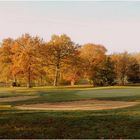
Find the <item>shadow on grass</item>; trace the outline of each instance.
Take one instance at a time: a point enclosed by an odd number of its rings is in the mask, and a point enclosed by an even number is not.
[[[50,138],[57,139],[57,138],[61,139],[68,138],[68,139],[73,138],[87,139],[89,138],[93,139],[98,138],[108,138],[113,139],[111,138],[124,139],[122,138],[129,139],[140,138],[140,130],[139,126],[140,122],[140,106],[137,106],[128,108],[124,109],[121,109],[101,111],[76,111],[78,112],[72,111],[46,111],[48,112],[42,111],[23,111],[11,109],[12,110],[4,110],[0,111],[0,138],[35,138],[33,139],[40,138]],[[133,114],[137,112],[139,114]]]

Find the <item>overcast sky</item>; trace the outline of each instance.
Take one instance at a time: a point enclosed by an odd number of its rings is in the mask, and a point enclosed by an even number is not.
[[[140,51],[140,1],[108,2],[104,1],[99,1],[79,2],[81,1],[75,2],[70,1],[68,2],[53,2],[41,1],[43,2],[38,1],[30,2],[26,1],[24,2],[0,2],[0,41],[5,38],[10,37],[15,38],[19,36],[24,33],[29,33],[32,35],[38,35],[48,41],[52,34],[61,34],[65,33],[71,37],[71,39],[77,43],[82,44],[90,42],[104,45],[110,53],[115,52],[129,51],[130,52],[136,52]]]

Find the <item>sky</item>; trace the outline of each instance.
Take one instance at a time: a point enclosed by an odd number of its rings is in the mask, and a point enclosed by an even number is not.
[[[23,2],[17,1],[0,1],[0,41],[5,38],[9,37],[16,38],[20,36],[25,33],[29,33],[34,36],[38,35],[46,41],[50,40],[52,34],[66,34],[71,37],[73,41],[79,44],[91,43],[100,44],[104,45],[107,49],[108,53],[128,51],[129,52],[140,52],[140,1],[21,1]]]

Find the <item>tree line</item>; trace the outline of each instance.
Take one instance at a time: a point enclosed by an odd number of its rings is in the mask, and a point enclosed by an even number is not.
[[[140,54],[131,54],[127,52],[120,53],[116,53],[108,55],[105,46],[97,44],[89,43],[82,45],[77,44],[72,41],[70,37],[64,34],[60,35],[52,35],[51,39],[47,42],[37,36],[32,36],[28,34],[24,34],[16,39],[8,38],[4,39],[1,43],[0,52],[0,81],[1,85],[10,86],[8,85],[19,86],[25,86],[29,87],[36,86],[55,85],[53,86],[62,85],[66,85],[70,84],[73,85],[81,81],[86,81],[86,82],[95,86],[121,85],[124,85],[128,83],[136,83],[140,82]]]

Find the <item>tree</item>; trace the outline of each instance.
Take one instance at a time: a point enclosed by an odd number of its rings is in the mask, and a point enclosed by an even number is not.
[[[84,72],[85,70],[85,77],[86,77],[91,80],[93,80],[94,74],[96,71],[96,67],[105,60],[106,56],[105,54],[107,50],[106,49],[104,46],[95,44],[88,43],[88,44],[83,45],[80,51],[81,52],[81,56],[84,60],[85,67]]]
[[[115,84],[116,76],[115,67],[115,63],[111,60],[110,56],[107,56],[105,60],[105,62],[103,62],[103,68],[105,80],[105,84],[108,85],[114,85]]]
[[[83,72],[84,64],[83,60],[80,56],[80,52],[78,51],[73,55],[74,56],[69,59],[69,64],[68,62],[64,68],[63,73],[64,73],[63,76],[64,74],[64,79],[69,80],[71,82],[71,86],[75,85],[76,80],[77,82],[82,76],[83,78],[83,74],[84,70]]]
[[[129,75],[127,75],[129,70],[130,62],[130,54],[129,54],[126,52],[118,54],[113,54],[111,57],[115,64],[115,69],[117,77],[117,80],[120,85],[125,85],[127,81],[127,76]]]
[[[131,57],[128,70],[127,77],[128,81],[133,83],[137,83],[140,82],[140,66],[137,60],[136,61],[136,57],[135,59],[132,55]]]
[[[63,65],[67,63],[68,60],[72,57],[73,57],[74,52],[76,51],[78,46],[71,41],[70,37],[68,37],[68,36],[64,34],[59,36],[57,35],[53,35],[51,39],[47,44],[46,46],[47,48],[46,53],[47,51],[46,55],[47,63],[48,66],[53,67],[54,71],[55,71],[54,80],[54,86],[57,86],[58,85],[58,81],[60,77],[60,70],[63,66]]]
[[[139,64],[140,64],[140,52],[133,54],[132,56],[136,59]]]
[[[97,65],[93,65],[92,70],[93,68],[93,75],[91,79],[92,79],[94,87],[95,86],[104,86],[113,85],[115,81],[115,77],[116,75],[114,69],[114,64],[111,60],[109,56],[107,56],[106,59],[99,64]]]
[[[28,34],[25,34],[20,37],[16,39],[8,38],[4,39],[1,44],[0,51],[0,80],[7,85],[12,82],[13,87],[14,86],[22,82],[26,83],[28,87],[32,87],[33,84],[40,85],[45,85],[47,84],[56,86],[65,82],[74,85],[78,81],[82,79],[90,81],[93,85],[97,86],[112,85],[116,83],[120,85],[124,85],[128,82],[133,83],[140,82],[140,53],[134,54],[129,54],[126,52],[109,55],[106,55],[106,48],[102,45],[95,44],[89,43],[80,46],[72,41],[68,36],[64,34],[60,35],[52,35],[50,42],[45,42],[37,36],[34,37]]]
[[[41,61],[41,59],[38,54],[39,50],[40,47],[42,42],[41,41],[38,37],[33,37],[28,34],[25,34],[21,36],[21,37],[16,40],[14,46],[12,50],[13,52],[13,64],[14,70],[13,70],[15,75],[18,75],[24,77],[27,82],[27,87],[32,87],[32,79],[34,79],[39,75],[42,70]]]
[[[14,40],[11,38],[6,38],[8,39],[4,39],[2,42],[2,44],[0,50],[0,69],[1,77],[4,81],[8,82],[10,79],[13,80],[16,78],[13,76],[12,69],[13,64],[12,59],[12,54],[13,56],[11,49],[12,51],[13,43],[14,45]]]

